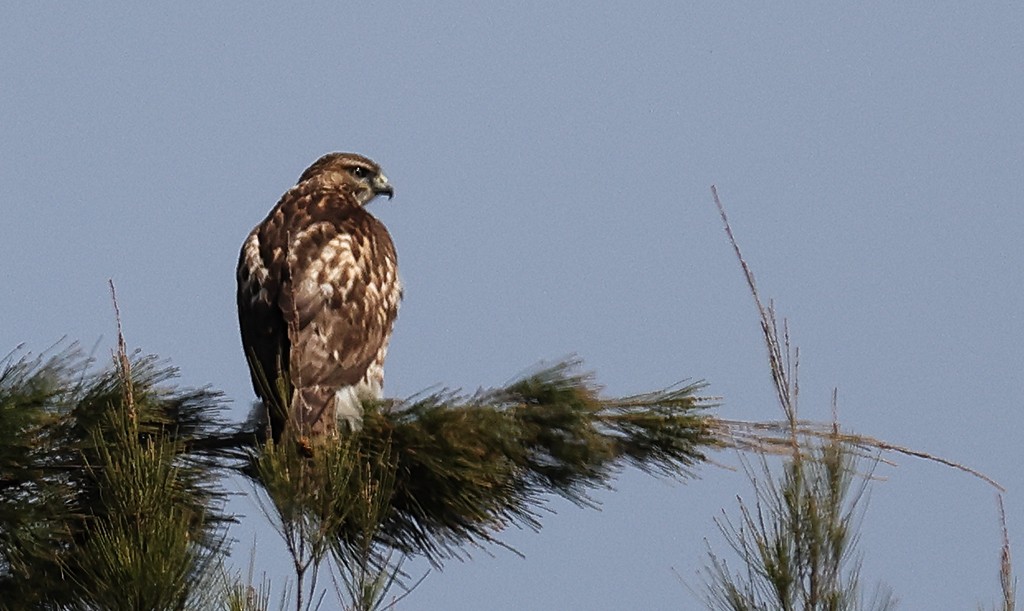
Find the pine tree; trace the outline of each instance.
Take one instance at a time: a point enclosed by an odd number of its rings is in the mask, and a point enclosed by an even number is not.
[[[115,366],[90,374],[89,362],[74,345],[47,358],[9,355],[0,366],[0,429],[6,432],[0,451],[0,600],[5,608],[130,609],[169,609],[206,608],[201,584],[207,581],[221,556],[228,517],[221,513],[223,498],[207,456],[193,455],[186,450],[194,440],[215,436],[221,426],[215,415],[222,405],[218,394],[208,391],[179,391],[164,385],[176,372],[152,358],[121,354]]]
[[[700,383],[629,397],[607,399],[575,360],[540,369],[503,388],[466,395],[448,390],[402,402],[367,403],[362,430],[338,441],[309,447],[285,440],[275,446],[250,425],[228,426],[221,417],[225,405],[218,392],[173,388],[174,369],[152,357],[128,355],[122,344],[111,365],[98,370],[73,346],[47,357],[10,354],[0,368],[0,427],[9,434],[0,448],[0,600],[9,609],[202,609],[221,603],[231,608],[267,608],[267,592],[219,582],[230,516],[223,515],[224,490],[217,487],[225,471],[242,472],[264,490],[293,561],[295,609],[317,608],[324,595],[316,577],[327,560],[340,577],[345,603],[353,609],[381,609],[391,587],[400,581],[403,557],[422,555],[436,564],[462,556],[468,544],[500,544],[499,532],[511,524],[540,529],[539,510],[552,494],[592,507],[588,491],[605,485],[626,464],[657,474],[684,477],[705,460],[705,452],[723,446],[722,429],[707,411],[714,402],[697,397]]]

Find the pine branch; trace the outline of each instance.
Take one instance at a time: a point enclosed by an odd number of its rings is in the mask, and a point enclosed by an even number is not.
[[[702,411],[713,404],[695,396],[700,384],[622,398],[604,398],[590,375],[581,373],[579,361],[567,361],[529,375],[505,387],[469,395],[447,390],[396,405],[366,404],[362,430],[343,442],[354,464],[340,471],[337,480],[319,480],[338,503],[328,509],[311,503],[307,508],[319,525],[328,521],[327,510],[333,516],[332,537],[341,547],[357,546],[366,529],[354,517],[362,513],[350,505],[366,481],[350,474],[365,473],[387,480],[392,491],[374,534],[376,544],[408,554],[422,554],[434,562],[464,555],[466,544],[499,543],[495,535],[510,524],[539,529],[539,511],[552,493],[584,506],[594,505],[587,492],[606,485],[626,463],[661,475],[686,476],[705,459],[704,452],[720,445],[710,418]],[[265,462],[249,472],[268,489],[271,498],[294,516],[294,501],[304,497],[305,478],[299,478],[292,489],[279,487],[284,478]],[[308,473],[328,473],[338,461],[332,443],[315,447],[306,458]],[[279,467],[294,474],[295,464],[287,460]],[[287,451],[286,444],[274,451]]]
[[[203,594],[201,585],[210,563],[219,559],[223,526],[229,519],[219,513],[225,494],[216,487],[216,473],[207,457],[189,455],[184,450],[192,440],[216,435],[224,426],[216,415],[223,406],[219,395],[207,390],[178,390],[165,384],[177,373],[151,357],[118,353],[111,368],[96,372],[75,344],[48,357],[10,354],[0,365],[0,426],[5,433],[5,443],[0,446],[0,599],[11,608],[65,607],[92,603],[92,608],[178,608]]]

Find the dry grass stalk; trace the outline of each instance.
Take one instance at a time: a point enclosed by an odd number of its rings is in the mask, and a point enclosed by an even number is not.
[[[797,418],[797,399],[799,392],[796,373],[798,368],[798,351],[792,348],[787,325],[784,320],[781,334],[778,327],[773,302],[763,305],[753,272],[743,256],[716,188],[712,185],[711,192],[731,245],[740,264],[759,313],[778,401],[784,412],[785,421],[750,422],[719,419],[713,419],[722,445],[742,450],[773,454],[799,451],[801,438],[826,439],[838,435],[839,440],[867,456],[877,452],[900,454],[933,462],[964,472],[985,482],[1001,493],[1006,489],[992,478],[969,466],[946,458],[865,435],[832,431],[835,425],[803,420]],[[889,460],[882,460],[887,464],[897,464]]]

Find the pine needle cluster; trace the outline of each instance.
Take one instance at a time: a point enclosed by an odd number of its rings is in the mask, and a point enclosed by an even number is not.
[[[857,533],[869,480],[860,475],[856,467],[858,456],[836,435],[831,441],[815,446],[785,462],[780,475],[772,471],[765,458],[761,458],[759,474],[746,462],[747,474],[754,486],[756,501],[752,506],[740,500],[740,518],[733,520],[724,515],[715,522],[740,561],[740,570],[732,572],[726,560],[709,549],[706,571],[705,598],[708,608],[735,611],[752,611],[762,609],[793,609],[834,611],[896,608],[896,599],[887,588],[879,586],[870,600],[864,598],[860,577],[860,559],[856,551]]]
[[[5,608],[179,609],[202,606],[202,585],[219,559],[226,517],[220,513],[223,497],[208,463],[184,452],[191,440],[213,436],[219,429],[220,396],[207,390],[179,391],[165,384],[176,372],[152,358],[119,354],[114,367],[92,373],[90,363],[74,345],[47,358],[10,355],[0,363],[0,428],[6,436],[0,447],[0,600]]]
[[[340,444],[343,459],[334,445],[317,445],[305,464],[305,474],[317,473],[316,487],[336,504],[318,508],[319,497],[307,503],[315,515],[332,515],[331,532],[338,545],[359,547],[366,528],[362,518],[365,508],[347,506],[366,496],[361,489],[369,479],[386,483],[388,494],[385,505],[370,513],[378,524],[373,539],[385,549],[425,556],[435,563],[464,555],[467,545],[496,543],[496,533],[510,525],[540,528],[539,511],[548,495],[558,495],[585,507],[594,504],[587,492],[606,485],[624,464],[662,475],[684,476],[705,460],[705,452],[720,444],[706,408],[713,404],[696,396],[700,383],[624,398],[604,398],[591,376],[581,372],[579,361],[568,360],[540,370],[506,386],[469,395],[445,391],[395,404],[366,404],[362,429]],[[266,488],[284,516],[296,516],[295,499],[311,498],[301,487],[309,485],[309,475],[294,479],[295,465],[286,459],[279,466],[266,451],[259,454],[256,478]]]
[[[111,366],[97,371],[75,345],[46,357],[9,355],[0,365],[0,426],[7,436],[0,448],[0,599],[7,608],[183,609],[208,607],[213,592],[230,601],[229,588],[209,588],[225,555],[227,517],[221,513],[225,494],[216,484],[226,470],[241,470],[264,491],[294,562],[296,608],[316,608],[324,593],[316,588],[316,572],[327,557],[335,560],[344,597],[352,608],[377,609],[399,577],[403,557],[421,555],[436,563],[466,556],[473,546],[500,544],[497,533],[512,524],[539,530],[541,509],[553,494],[587,507],[595,504],[588,492],[604,486],[627,464],[659,475],[688,476],[705,458],[705,451],[721,446],[719,428],[705,411],[714,403],[698,397],[699,383],[623,398],[608,398],[575,359],[557,363],[500,388],[469,394],[446,390],[400,402],[366,403],[362,429],[332,442],[307,448],[286,440],[279,444],[261,438],[251,426],[230,427],[219,417],[224,406],[218,392],[177,389],[167,384],[177,372],[153,358],[126,354],[122,345]]]

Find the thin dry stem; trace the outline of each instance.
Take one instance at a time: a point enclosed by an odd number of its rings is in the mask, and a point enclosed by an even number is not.
[[[841,441],[864,452],[861,456],[871,456],[876,452],[889,452],[926,460],[959,470],[981,480],[995,488],[1000,493],[1005,493],[1005,488],[995,480],[974,468],[927,452],[919,451],[861,434],[834,432],[833,425],[803,420],[796,421],[794,427],[787,421],[746,421],[715,418],[709,425],[721,447],[777,455],[791,454],[793,434],[799,439],[827,439],[835,436]],[[878,459],[886,465],[897,466],[895,462],[882,458]]]
[[[770,367],[779,404],[783,409],[788,420],[795,423],[797,419],[797,410],[796,401],[798,394],[798,387],[791,382],[789,372],[797,373],[799,355],[791,349],[788,327],[784,320],[781,341],[776,319],[774,305],[771,301],[766,308],[761,300],[753,272],[743,256],[728,219],[726,211],[718,195],[716,186],[712,185],[711,189],[714,202],[719,212],[725,231],[743,271],[750,291],[759,313],[761,326],[769,356]],[[792,441],[795,452],[798,439],[794,437]]]
[[[1002,533],[1001,559],[1000,566],[1000,582],[1003,595],[1004,609],[1008,611],[1015,609],[1015,598],[1016,590],[1013,576],[1010,543],[1003,498],[1003,494],[997,494],[997,502]]]
[[[743,256],[733,232],[716,187],[712,184],[711,192],[728,238],[742,269],[749,288],[759,312],[777,398],[784,411],[786,422],[748,422],[717,420],[720,443],[726,447],[781,455],[787,442],[789,452],[800,457],[800,438],[823,438],[837,435],[838,439],[862,451],[891,452],[935,462],[969,474],[989,484],[1001,493],[1006,491],[998,482],[978,470],[945,458],[863,435],[843,433],[839,435],[837,425],[827,428],[820,424],[798,419],[796,400],[799,390],[795,379],[799,362],[798,353],[791,346],[788,327],[785,321],[780,336],[773,302],[765,307],[760,297],[753,272]],[[833,394],[833,420],[835,420],[835,398]]]
[[[126,342],[124,338],[121,319],[115,286],[112,279],[108,279],[115,316],[117,331],[117,348],[114,361],[118,364],[118,373],[121,378],[124,400],[129,417],[134,422],[137,418],[133,389],[130,360],[127,353]]]

